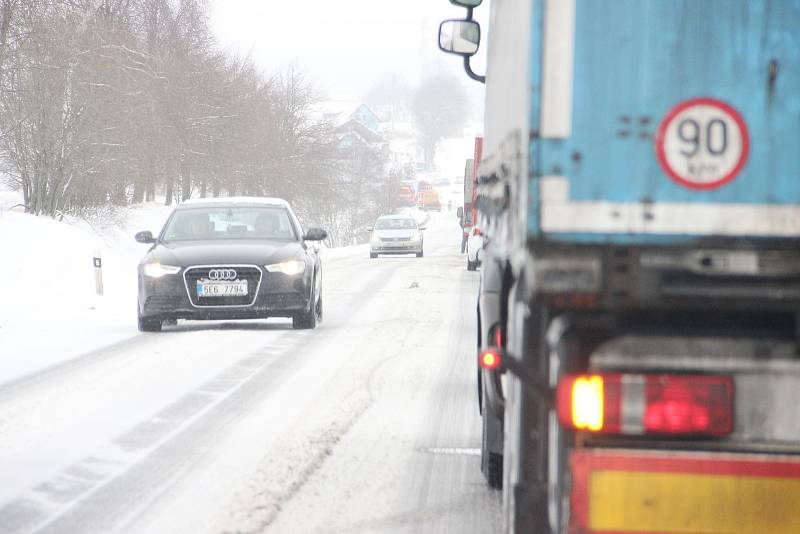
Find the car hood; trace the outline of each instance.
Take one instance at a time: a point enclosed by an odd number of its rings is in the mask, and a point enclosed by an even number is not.
[[[391,229],[389,230],[378,230],[374,233],[380,238],[409,238],[418,231],[414,229]]]
[[[276,263],[301,256],[304,249],[300,242],[268,241],[234,241],[191,241],[167,243],[159,243],[146,255],[142,262],[156,261],[163,264],[184,267],[199,265],[213,265],[222,264],[235,265],[251,264],[261,266]]]

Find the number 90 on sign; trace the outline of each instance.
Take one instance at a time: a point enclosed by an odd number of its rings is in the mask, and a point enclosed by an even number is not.
[[[684,101],[671,110],[661,122],[656,137],[656,151],[659,163],[667,175],[679,184],[692,189],[705,190],[717,188],[733,180],[745,165],[749,149],[749,140],[746,126],[741,116],[734,108],[719,100],[707,98]]]

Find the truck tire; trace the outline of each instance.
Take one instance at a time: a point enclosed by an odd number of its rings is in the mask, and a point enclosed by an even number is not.
[[[503,421],[493,411],[486,397],[486,388],[481,386],[482,404],[482,430],[481,453],[481,470],[489,487],[496,489],[502,489],[503,469]]]

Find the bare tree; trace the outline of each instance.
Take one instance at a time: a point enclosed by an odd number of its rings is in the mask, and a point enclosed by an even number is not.
[[[425,163],[430,168],[433,163],[437,144],[442,139],[452,135],[456,135],[466,122],[467,108],[467,99],[462,87],[456,78],[448,75],[440,75],[425,80],[415,92],[412,101],[412,111],[414,119],[423,139]]]

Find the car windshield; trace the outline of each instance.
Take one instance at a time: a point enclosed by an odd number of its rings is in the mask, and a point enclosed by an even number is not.
[[[416,229],[417,225],[414,219],[406,218],[395,218],[391,219],[387,218],[388,219],[379,219],[376,223],[375,228],[379,230],[386,230],[409,229]]]
[[[296,234],[289,217],[287,210],[281,207],[202,207],[176,210],[164,229],[162,241],[167,242],[197,240],[232,240],[245,239],[268,240],[297,240]]]

